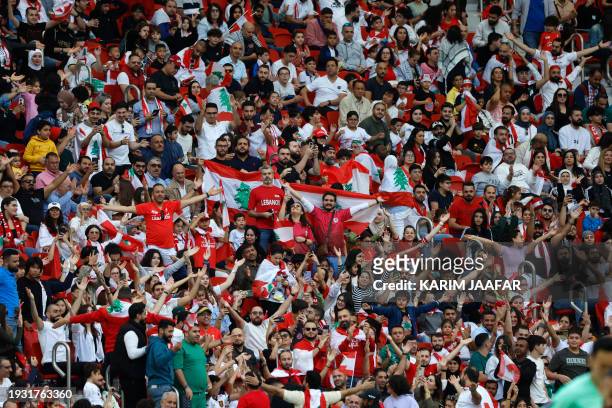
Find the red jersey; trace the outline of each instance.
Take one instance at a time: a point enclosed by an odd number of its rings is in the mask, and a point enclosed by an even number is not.
[[[255,390],[247,393],[240,397],[237,408],[270,408],[270,400],[267,393],[261,390]]]
[[[552,43],[555,39],[560,38],[560,32],[556,31],[557,32],[544,32],[541,34],[540,41],[540,49],[543,51],[551,51],[552,49]]]
[[[318,244],[322,244],[327,241],[328,247],[328,253],[334,253],[334,247],[338,248],[344,251],[344,222],[351,218],[350,208],[331,211],[326,211],[316,206],[310,214],[311,225],[313,225],[314,233]]]
[[[211,337],[215,340],[221,340],[222,336],[220,330],[218,329],[214,326],[210,326],[206,329],[200,327],[200,336],[202,337],[208,335],[213,336]]]
[[[214,268],[216,264],[216,241],[214,237],[210,234],[210,227],[205,231],[200,228],[196,228],[194,231],[194,238],[196,247],[201,249],[193,256],[194,262],[194,267],[198,268],[202,268],[204,265],[204,256],[207,247],[210,252],[210,256],[208,260],[210,267]]]
[[[456,219],[457,224],[469,227],[471,225],[472,215],[476,209],[481,208],[487,209],[487,205],[482,197],[474,197],[471,202],[467,202],[462,196],[456,196],[453,201],[449,209],[450,217]],[[461,230],[450,229],[452,234],[458,234],[462,232]]]
[[[248,208],[253,211],[258,212],[266,212],[272,209],[277,216],[278,214],[284,197],[284,193],[282,189],[273,185],[261,185],[261,186],[254,188],[251,192],[249,197]],[[269,218],[254,218],[254,225],[260,229],[273,229],[273,217]]]
[[[174,213],[182,214],[180,201],[176,200],[174,201],[164,201],[160,208],[155,202],[150,202],[136,205],[136,214],[144,216],[147,228],[146,231],[146,241],[147,245],[153,245],[165,249],[169,249],[174,248],[175,242],[174,243],[173,226],[174,228],[173,217]]]

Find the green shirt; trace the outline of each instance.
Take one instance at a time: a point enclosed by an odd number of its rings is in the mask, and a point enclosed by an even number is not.
[[[589,373],[585,373],[572,381],[561,387],[559,391],[554,395],[553,400],[552,408],[587,408],[602,407],[604,402],[603,397],[592,381],[591,374]]]
[[[473,367],[479,371],[480,372],[484,373],[487,362],[491,355],[492,354],[489,354],[485,356],[483,356],[480,352],[476,351],[472,355],[469,362],[469,366]]]
[[[184,341],[180,350],[174,355],[174,369],[182,369],[186,380],[189,386],[194,393],[202,393],[206,391],[207,387],[207,378],[206,369],[207,359],[204,351],[199,344],[191,344],[185,341]],[[175,374],[175,383],[178,389],[182,391],[182,387]]]

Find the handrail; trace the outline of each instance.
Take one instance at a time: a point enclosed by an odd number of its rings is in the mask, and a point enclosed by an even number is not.
[[[427,217],[420,217],[417,221],[415,225],[416,225],[416,235],[419,240],[423,239],[428,234],[432,231],[434,227],[431,219]],[[427,224],[424,226],[427,228],[427,232],[423,236],[421,233],[422,228],[424,227],[422,224]]]
[[[574,52],[584,50],[584,39],[579,33],[575,33],[570,36],[570,43],[571,51]],[[581,81],[585,81],[585,71],[586,70],[582,69],[580,74],[581,76]],[[576,50],[575,38],[578,38],[579,46],[580,49]]]
[[[135,89],[137,93],[137,95],[136,100],[140,100],[141,96],[141,92],[139,88],[136,86],[132,84],[128,84],[124,91],[124,99],[126,103],[129,102],[129,93],[131,89]]]
[[[173,391],[176,393],[177,397],[177,403],[176,408],[180,408],[180,394],[177,388],[176,387],[172,387]]]
[[[71,390],[71,372],[72,366],[71,361],[71,350],[68,342],[63,341],[59,341],[54,344],[52,351],[52,365],[54,369],[58,374],[61,378],[66,378],[66,388]],[[57,352],[60,347],[64,347],[66,352],[66,373],[61,369],[57,363]],[[70,396],[67,399],[69,406],[70,404]]]
[[[80,62],[75,65],[77,65],[76,80],[77,85],[82,82],[86,82],[81,80],[80,75],[82,67],[83,68],[85,68],[87,72],[87,81],[91,81],[92,77],[92,71],[90,67],[83,63]]]

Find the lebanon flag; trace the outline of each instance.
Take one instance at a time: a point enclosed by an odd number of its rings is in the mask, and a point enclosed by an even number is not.
[[[276,218],[274,222],[274,233],[276,240],[284,246],[288,248],[293,248],[295,245],[293,230],[293,222],[290,220],[281,220]]]
[[[356,350],[352,352],[343,352],[342,355],[343,359],[341,363],[338,368],[338,369],[347,376],[354,376],[357,353]]]
[[[326,176],[328,186],[337,183],[342,184],[344,190],[354,192],[365,194],[370,194],[370,185],[371,179],[369,170],[362,164],[354,160],[350,160],[340,167],[330,166],[321,163],[321,176]]]
[[[260,265],[257,271],[255,279],[253,283],[253,295],[260,298],[268,298],[270,293],[273,288],[273,283],[278,273],[285,266],[282,262],[277,266],[267,259],[265,259]]]
[[[230,97],[230,94],[227,89],[223,86],[219,86],[219,87],[212,89],[209,94],[206,101],[208,103],[215,103],[218,108],[218,121],[229,121],[233,120],[233,115]]]
[[[185,116],[190,114],[192,113],[192,109],[191,109],[189,104],[187,100],[187,96],[185,96],[181,101],[178,108],[181,115],[181,116]]]
[[[138,177],[134,172],[132,168],[130,168],[124,172],[123,177],[126,180],[130,181],[134,189],[139,189],[137,188],[143,187],[143,185],[141,181]]]
[[[237,32],[237,31],[241,30],[243,25],[248,21],[249,22],[254,23],[253,13],[250,1],[245,1],[245,10],[242,16],[237,19],[229,28],[229,33]]]
[[[326,408],[328,405],[325,398],[324,394],[321,390],[313,389],[306,388],[304,392],[304,398],[305,402],[304,404],[304,408]]]
[[[500,357],[500,364],[499,362],[497,377],[509,382],[517,383],[520,378],[520,371],[516,364],[508,357],[505,353],[501,352]]]
[[[53,9],[49,13],[51,20],[60,21],[65,19],[70,16],[72,9],[74,5],[74,0],[55,0],[53,5]]]
[[[213,187],[222,187],[222,193],[209,197],[209,201],[224,201],[230,216],[238,212],[247,211],[250,194],[251,190],[262,185],[261,176],[261,172],[257,171],[253,172],[241,172],[231,167],[210,161],[205,161],[205,172],[203,178],[203,191],[207,191]],[[281,187],[278,175],[275,174],[274,186]]]
[[[375,205],[354,214],[345,224],[346,227],[358,235],[362,233],[376,216],[379,206]],[[370,202],[376,199],[373,196],[362,194],[338,190],[331,190],[337,197],[337,209],[343,209],[353,207],[366,201]],[[327,188],[302,184],[291,184],[291,187],[316,207],[322,207],[322,197],[323,193],[331,191]]]
[[[465,132],[471,131],[474,124],[477,123],[478,109],[477,102],[473,95],[472,95],[470,91],[466,90],[463,92],[463,96],[466,103],[461,112],[460,131]]]
[[[92,215],[96,218],[98,225],[108,233],[111,238],[115,237],[118,232],[117,228],[115,226],[111,220],[105,212],[100,206],[97,205],[92,207]]]

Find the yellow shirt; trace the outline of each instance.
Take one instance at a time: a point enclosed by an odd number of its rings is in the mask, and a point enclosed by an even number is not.
[[[51,152],[58,153],[55,143],[49,139],[45,140],[38,136],[33,136],[30,140],[27,145],[24,152],[23,158],[29,166],[31,172],[41,172],[45,170],[45,166],[40,161],[41,158],[45,158],[47,154]]]

